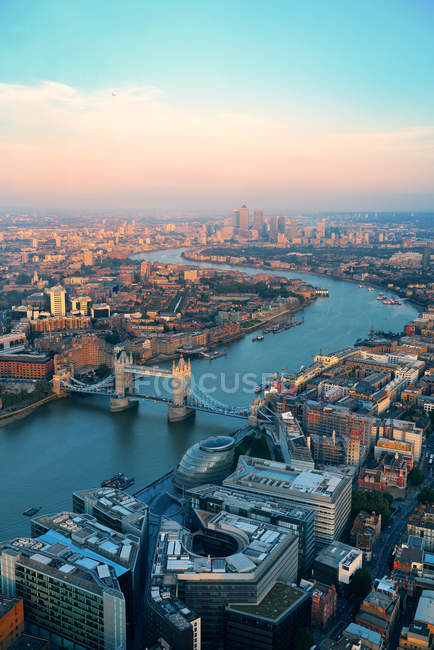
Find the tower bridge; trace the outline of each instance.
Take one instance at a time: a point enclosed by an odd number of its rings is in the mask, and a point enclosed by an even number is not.
[[[138,399],[167,404],[169,422],[181,421],[193,416],[196,410],[246,420],[255,427],[259,421],[272,422],[272,415],[258,396],[251,404],[243,406],[226,405],[199,387],[192,376],[190,360],[186,360],[181,356],[178,362],[173,361],[171,370],[155,366],[151,367],[134,364],[132,355],[119,346],[114,350],[113,365],[113,373],[96,384],[87,384],[75,378],[70,368],[64,368],[57,371],[53,378],[53,392],[60,394],[67,392],[73,392],[106,396],[110,398],[110,410],[116,412],[125,410],[136,404]],[[167,380],[168,395],[148,394],[141,391],[139,377],[159,377]]]

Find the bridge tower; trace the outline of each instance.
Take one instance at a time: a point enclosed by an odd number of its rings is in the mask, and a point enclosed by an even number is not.
[[[133,383],[133,378],[131,373],[125,372],[125,366],[133,364],[132,355],[127,353],[125,350],[119,347],[114,348],[113,367],[115,379],[115,396],[110,398],[110,410],[114,412],[125,410],[137,404],[137,400],[132,401],[128,398],[127,394]]]
[[[185,361],[182,354],[177,365],[173,360],[172,373],[172,388],[173,392],[172,401],[168,409],[168,420],[174,422],[184,420],[194,415],[194,410],[187,407],[185,402],[189,395],[189,388],[191,380],[191,365],[190,360]]]

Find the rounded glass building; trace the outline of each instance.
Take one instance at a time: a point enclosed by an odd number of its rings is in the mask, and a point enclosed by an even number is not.
[[[179,490],[186,489],[207,483],[215,484],[220,483],[233,471],[234,461],[234,450],[235,444],[234,439],[228,436],[213,436],[197,443],[188,449],[183,456],[177,467],[174,477],[174,484]]]

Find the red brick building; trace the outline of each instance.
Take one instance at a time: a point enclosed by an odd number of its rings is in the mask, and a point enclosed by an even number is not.
[[[316,581],[312,590],[312,604],[311,617],[312,625],[324,629],[330,620],[336,615],[337,603],[337,593],[334,585],[330,586]]]
[[[50,379],[53,373],[53,360],[44,355],[18,355],[10,355],[0,356],[0,377],[5,378],[30,379]]]

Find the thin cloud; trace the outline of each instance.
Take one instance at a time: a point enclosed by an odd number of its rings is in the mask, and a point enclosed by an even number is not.
[[[260,192],[264,197],[289,191],[303,191],[308,196],[320,192],[434,192],[434,127],[424,128],[416,126],[388,132],[327,132],[308,122],[275,121],[266,116],[253,114],[188,112],[166,101],[160,89],[154,87],[132,86],[103,89],[88,93],[64,84],[46,81],[38,85],[0,84],[0,189],[9,196],[64,195],[66,200],[73,194],[100,197],[101,204],[114,192],[144,196],[167,189],[171,196],[179,195],[185,205],[188,196],[206,196],[226,191],[228,197],[241,189],[243,194]]]

